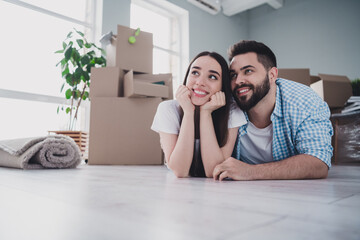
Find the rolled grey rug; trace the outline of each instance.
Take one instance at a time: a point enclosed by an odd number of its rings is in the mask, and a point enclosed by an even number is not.
[[[81,156],[80,149],[72,138],[62,135],[49,135],[49,136],[30,138],[26,138],[6,140],[0,140],[0,167],[7,167],[25,169],[58,168],[56,169],[67,168],[75,168],[81,163]]]

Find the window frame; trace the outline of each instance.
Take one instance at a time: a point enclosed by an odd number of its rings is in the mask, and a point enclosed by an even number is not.
[[[82,25],[86,28],[90,29],[90,33],[85,31],[86,36],[90,41],[94,42],[96,36],[101,36],[102,10],[103,0],[87,0],[87,8],[91,10],[89,12],[86,16],[86,21],[81,21],[58,13],[47,9],[42,8],[38,6],[18,0],[3,0],[3,1],[41,13],[64,20],[68,22],[77,24]],[[60,97],[41,94],[13,90],[3,89],[0,86],[0,98],[7,98],[21,100],[35,101],[49,103],[56,103],[64,105],[70,105],[70,101],[64,98],[66,97]],[[89,129],[90,110],[90,106],[89,102],[83,102],[81,107],[84,112],[85,118],[82,118],[82,121],[80,125],[81,129],[88,131]]]
[[[173,25],[175,21],[178,26],[177,29],[176,36],[178,36],[177,41],[179,41],[179,52],[169,49],[154,45],[154,49],[166,52],[170,54],[170,56],[175,56],[179,58],[178,69],[176,73],[172,73],[178,76],[178,81],[173,83],[173,89],[174,91],[182,84],[188,64],[189,60],[189,15],[188,11],[182,8],[167,1],[163,0],[131,0],[131,4],[135,4],[148,9],[166,17],[170,18]]]

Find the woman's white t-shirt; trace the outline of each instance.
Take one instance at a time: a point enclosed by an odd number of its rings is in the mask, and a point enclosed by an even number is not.
[[[168,100],[160,103],[157,109],[151,128],[153,131],[174,134],[178,135],[180,131],[180,124],[181,120],[180,111],[181,108],[179,104],[176,100]],[[228,128],[232,128],[239,127],[246,124],[246,119],[244,114],[242,110],[234,103],[231,103],[228,124]]]

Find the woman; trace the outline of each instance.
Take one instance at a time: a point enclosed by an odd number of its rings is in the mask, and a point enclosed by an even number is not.
[[[161,146],[164,152],[166,164],[174,173],[178,177],[185,177],[189,176],[200,177],[212,177],[214,167],[222,162],[231,155],[237,135],[238,127],[245,123],[245,117],[242,111],[238,107],[230,108],[232,101],[229,78],[229,72],[226,60],[220,54],[213,52],[200,52],[191,62],[187,70],[183,85],[179,87],[176,93],[176,100],[170,100],[160,103],[152,125],[151,129],[159,133]]]

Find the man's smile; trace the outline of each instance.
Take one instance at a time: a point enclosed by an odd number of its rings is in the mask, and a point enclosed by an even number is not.
[[[245,95],[248,94],[251,89],[248,87],[244,87],[237,89],[237,95],[240,97]]]

